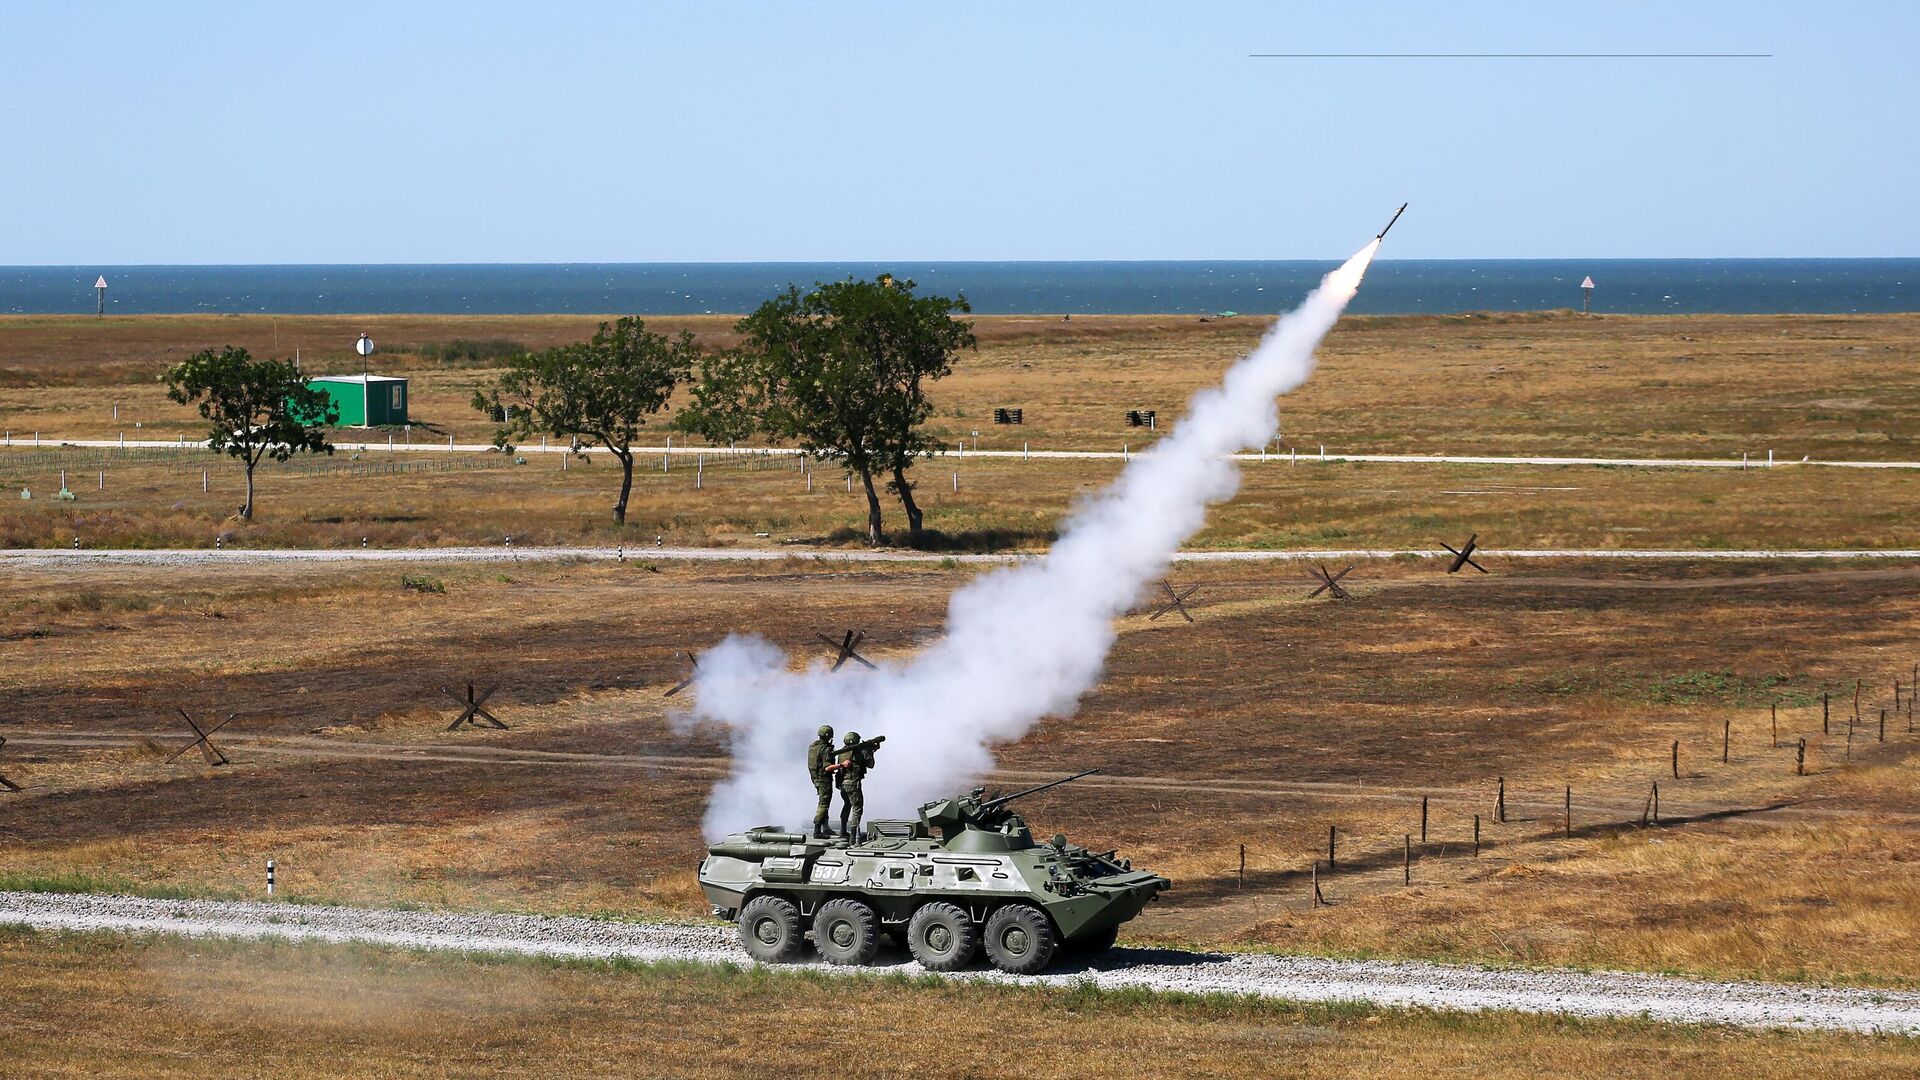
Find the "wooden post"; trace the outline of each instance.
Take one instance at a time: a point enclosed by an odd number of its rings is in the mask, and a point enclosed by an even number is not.
[[[1830,704],[1828,692],[1823,691],[1822,699],[1823,719],[1823,734],[1830,734]]]
[[[1879,724],[1878,741],[1884,744],[1885,740],[1886,716],[1887,709],[1880,709]]]
[[[1679,761],[1679,741],[1675,740],[1672,744],[1671,757],[1671,763],[1672,775],[1674,779],[1680,778]]]
[[[1480,853],[1481,841],[1481,818],[1477,813],[1474,817],[1473,840],[1473,848],[1474,856],[1478,857]]]
[[[1246,848],[1244,844],[1239,845],[1239,865],[1238,878],[1236,888],[1239,889],[1244,887],[1244,883],[1246,868]]]
[[[1567,784],[1565,791],[1564,811],[1565,833],[1566,838],[1571,839],[1572,834],[1571,823],[1571,787]]]
[[[1777,724],[1777,713],[1778,701],[1776,700],[1771,707],[1771,748],[1778,749]]]
[[[1497,789],[1495,813],[1496,821],[1504,823],[1506,819],[1504,797],[1504,777],[1500,776],[1497,781]]]
[[[1428,837],[1429,797],[1423,795],[1421,809],[1420,830],[1423,846],[1427,843]]]
[[[1328,831],[1328,868],[1330,872],[1336,867],[1335,848],[1336,827],[1329,824]]]
[[[1406,834],[1404,838],[1403,869],[1403,884],[1411,885],[1411,834]]]
[[[1853,717],[1856,722],[1860,717],[1860,701],[1861,681],[1856,678],[1853,697]]]
[[[1806,740],[1804,737],[1799,739],[1796,754],[1796,775],[1805,775]]]
[[[1729,763],[1730,731],[1731,720],[1723,720],[1723,747],[1722,760],[1723,764]]]
[[[1314,909],[1322,905],[1323,899],[1318,879],[1318,871],[1319,867],[1318,860],[1314,860],[1310,873],[1311,887],[1311,904]]]
[[[1653,783],[1652,792],[1652,823],[1657,826],[1660,820],[1659,797],[1659,790],[1657,781]]]
[[[1850,762],[1854,733],[1854,725],[1853,720],[1850,716],[1848,722],[1845,749],[1845,760]]]

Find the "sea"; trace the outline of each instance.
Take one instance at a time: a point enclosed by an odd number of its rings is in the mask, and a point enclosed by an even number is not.
[[[682,314],[746,312],[786,287],[884,273],[917,282],[921,292],[965,296],[977,314],[1270,314],[1290,307],[1334,265],[1332,261],[1227,261],[949,262],[36,266],[0,267],[0,314],[93,313],[96,278],[105,276],[108,313],[441,314]],[[1381,260],[1349,310],[1364,314],[1441,314],[1581,308],[1583,279],[1593,279],[1592,310],[1603,313],[1867,313],[1920,311],[1920,259]]]

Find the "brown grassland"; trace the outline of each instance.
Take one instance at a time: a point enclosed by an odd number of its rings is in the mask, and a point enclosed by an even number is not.
[[[1031,800],[1031,821],[1168,873],[1176,889],[1126,930],[1131,942],[1524,964],[1567,964],[1866,985],[1920,987],[1920,735],[1911,731],[1919,569],[1901,560],[1780,563],[1488,559],[1492,575],[1447,576],[1430,560],[1362,561],[1348,602],[1313,600],[1296,564],[1182,564],[1196,622],[1127,616],[1104,678],[1073,716],[1051,718],[999,753],[1001,787],[1100,765],[1104,774]],[[0,793],[0,887],[254,896],[267,857],[291,899],[698,919],[699,816],[727,754],[721,735],[674,722],[682,652],[751,629],[811,660],[815,632],[864,627],[875,655],[903,655],[938,634],[948,596],[979,570],[950,564],[650,563],[630,562],[0,567],[0,771],[26,790]],[[550,1066],[565,1071],[808,1073],[845,1056],[846,1018],[910,1052],[853,1072],[995,1073],[998,1058],[1061,1055],[1080,1071],[1285,1072],[1891,1075],[1913,1067],[1911,1042],[1171,1000],[656,969],[625,979],[578,967],[342,950],[16,935],[0,937],[0,1002],[25,1024],[5,1045],[36,1073],[178,1073],[222,1054],[241,1069],[411,1074]],[[94,451],[19,448],[19,435],[113,438],[113,403],[149,437],[191,430],[151,378],[185,350],[229,342],[345,370],[354,333],[418,349],[388,361],[415,376],[419,437],[489,438],[464,399],[485,368],[429,360],[455,339],[551,345],[589,331],[583,319],[0,318],[0,423],[16,433],[0,481],[36,494],[0,501],[0,546],[359,546],[611,542],[607,463],[377,452],[266,473],[257,522],[234,523],[231,465],[200,492],[201,455],[106,462]],[[1584,318],[1346,319],[1327,346],[1320,376],[1284,403],[1289,441],[1334,451],[1759,456],[1908,460],[1920,431],[1920,316]],[[1910,471],[1786,467],[1737,471],[1330,464],[1255,463],[1196,547],[1426,548],[1476,532],[1494,548],[1918,548]],[[993,447],[1138,449],[1119,412],[1178,404],[1258,336],[1257,321],[981,319],[982,349],[940,387],[939,429]],[[834,476],[732,463],[692,472],[643,473],[627,539],[636,544],[842,542],[859,509]],[[929,523],[952,549],[1044,546],[1064,509],[1113,475],[1118,463],[955,458],[921,466]],[[444,731],[453,711],[439,687],[494,683],[507,732]],[[236,720],[220,737],[234,764],[166,759],[186,744],[175,709]],[[1333,827],[1338,853],[1317,908],[1306,883]],[[1027,408],[1026,429],[991,428],[998,404]],[[682,322],[719,344],[730,321],[716,317]],[[937,1019],[947,1059],[916,1037]],[[77,499],[52,500],[62,468]]]
[[[1359,1005],[1304,1006],[1222,998],[1190,998],[778,973],[599,965],[413,955],[368,949],[74,935],[59,937],[0,931],[0,964],[7,972],[9,1069],[44,1077],[175,1077],[225,1075],[418,1077],[493,1074],[648,1077],[718,1076],[983,1077],[1062,1071],[1087,1077],[1376,1075],[1385,1077],[1480,1076],[1738,1077],[1742,1080],[1911,1076],[1913,1043],[1897,1038],[1735,1032],[1628,1021],[1596,1022],[1497,1014],[1466,1016],[1375,1009]]]
[[[1603,316],[1537,314],[1345,318],[1321,349],[1319,375],[1284,401],[1284,444],[1352,452],[1616,456],[1737,456],[1743,450],[1830,459],[1914,459],[1920,424],[1920,316]],[[596,321],[586,317],[237,316],[0,317],[0,428],[52,438],[174,437],[199,432],[190,412],[165,400],[156,376],[197,349],[232,344],[268,356],[300,354],[308,371],[360,371],[350,346],[362,330],[393,349],[445,354],[453,341],[504,341],[538,348],[586,337]],[[937,412],[930,429],[952,443],[979,429],[990,447],[1117,450],[1123,441],[1142,446],[1143,432],[1124,426],[1125,409],[1152,408],[1170,422],[1188,397],[1256,341],[1267,320],[1247,318],[1206,322],[1175,316],[1079,317],[1070,322],[1027,316],[977,317],[979,344],[934,391]],[[428,433],[485,443],[493,428],[468,402],[489,361],[433,359],[396,350],[378,355],[374,370],[410,376],[413,419]],[[708,348],[731,342],[731,316],[650,319],[658,330],[693,330]],[[994,429],[995,406],[1022,406],[1024,426]]]
[[[1075,716],[1048,721],[1001,753],[1002,785],[1099,765],[1109,774],[1032,801],[1035,824],[1127,852],[1178,880],[1176,892],[1128,929],[1131,939],[1519,963],[1560,963],[1903,985],[1920,983],[1920,822],[1911,795],[1920,764],[1904,707],[1878,742],[1877,716],[1916,661],[1911,597],[1920,572],[1903,566],[1777,572],[1754,566],[1495,565],[1496,577],[1448,578],[1430,563],[1378,562],[1356,571],[1354,602],[1307,601],[1297,568],[1191,565],[1196,623],[1128,618],[1105,679]],[[0,575],[0,609],[13,629],[0,644],[1,768],[27,786],[0,823],[0,882],[246,895],[268,856],[279,860],[283,889],[298,898],[697,918],[703,911],[691,881],[705,792],[724,767],[724,743],[712,732],[675,730],[661,694],[684,670],[678,652],[750,628],[810,658],[814,631],[863,626],[878,656],[909,650],[938,631],[946,596],[969,572],[921,566],[844,572],[797,560],[784,566],[540,564],[434,569],[371,566],[96,569]],[[438,686],[503,683],[495,702],[510,732],[443,732],[451,714]],[[175,705],[201,716],[240,715],[224,737],[234,766],[164,759],[183,743]],[[1309,907],[1304,872],[1337,828],[1339,869],[1322,881],[1334,907]],[[1402,886],[1403,836],[1418,833],[1421,796],[1431,800],[1430,832]],[[1864,678],[1862,727],[1846,740],[1853,679]],[[1661,781],[1661,824],[1640,826],[1652,782]],[[403,589],[402,573],[432,576],[444,594]],[[1506,777],[1508,821],[1495,821],[1496,778]],[[1794,745],[1809,738],[1808,776],[1794,775]],[[1562,797],[1574,788],[1574,835],[1564,836]],[[1837,694],[1827,735],[1820,722],[1821,691]],[[1473,814],[1483,817],[1483,852],[1470,853]],[[1672,742],[1681,743],[1681,778],[1670,776]],[[1781,701],[1777,748],[1767,718]]]
[[[1430,547],[1437,536],[1478,531],[1507,547],[1913,546],[1913,471],[1785,468],[1801,459],[1912,459],[1920,415],[1920,316],[1584,318],[1576,316],[1347,319],[1327,343],[1319,376],[1283,402],[1287,434],[1195,542],[1198,547]],[[0,486],[36,498],[0,500],[0,546],[138,546],[295,545],[501,543],[610,543],[616,540],[759,545],[791,540],[855,542],[860,504],[830,467],[815,472],[812,491],[792,463],[715,456],[696,490],[692,461],[641,472],[628,530],[616,532],[609,510],[617,483],[606,456],[562,469],[558,455],[529,455],[525,466],[492,456],[369,451],[263,470],[260,514],[251,524],[232,520],[242,482],[232,461],[200,453],[150,453],[130,462],[109,450],[57,449],[59,438],[201,438],[189,411],[165,401],[155,378],[167,363],[206,343],[242,342],[264,353],[303,348],[311,369],[352,367],[344,345],[362,324],[391,343],[443,355],[449,342],[498,339],[542,346],[586,334],[592,321],[578,318],[0,317],[0,421],[14,444],[0,451]],[[948,441],[992,449],[1141,448],[1153,435],[1123,426],[1125,407],[1156,407],[1171,421],[1187,396],[1257,339],[1260,322],[1121,317],[1060,321],[982,317],[982,347],[937,387],[933,429]],[[1071,500],[1114,475],[1118,462],[947,457],[916,469],[936,548],[1043,547]],[[1738,473],[1574,467],[1316,465],[1320,444],[1340,451],[1735,457],[1774,450],[1783,468]],[[340,432],[341,440],[487,443],[492,429],[466,402],[488,368],[400,353],[384,362],[414,379],[415,432]],[[713,345],[729,338],[724,317],[662,321],[694,329]],[[1027,425],[995,428],[989,414],[996,404],[1022,404]],[[76,499],[53,500],[63,474]]]
[[[664,474],[656,456],[637,474],[625,530],[610,519],[618,474],[604,455],[588,465],[556,454],[530,454],[521,466],[495,455],[380,452],[262,470],[256,518],[246,523],[232,517],[245,487],[236,465],[200,452],[161,461],[116,462],[109,451],[28,451],[0,452],[0,547],[214,547],[360,547],[394,547],[526,544],[763,547],[793,542],[858,547],[865,497],[825,471],[815,472],[812,491],[792,460],[741,458],[699,469],[677,458]],[[1736,470],[1318,463],[1248,463],[1238,497],[1216,509],[1190,549],[1371,548],[1435,550],[1477,531],[1485,544],[1506,548],[1634,549],[1920,548],[1920,524],[1909,510],[1920,495],[1920,470],[1827,469],[1797,466]],[[1120,461],[1030,461],[968,457],[921,465],[920,494],[935,552],[1044,548],[1072,504],[1117,475]],[[75,500],[55,499],[63,472]],[[888,505],[889,527],[905,525],[897,505]]]

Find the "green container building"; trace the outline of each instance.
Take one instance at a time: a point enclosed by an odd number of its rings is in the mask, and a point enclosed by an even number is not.
[[[339,426],[362,426],[404,425],[408,423],[408,379],[367,374],[363,375],[336,375],[315,377],[308,380],[310,388],[326,393],[339,408]]]

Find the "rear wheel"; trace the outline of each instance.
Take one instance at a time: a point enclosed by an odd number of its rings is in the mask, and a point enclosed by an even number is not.
[[[909,923],[907,939],[909,950],[916,961],[930,971],[949,972],[961,969],[972,961],[978,946],[977,928],[966,912],[953,904],[935,901],[925,904],[915,911]]]
[[[818,908],[813,924],[815,946],[824,958],[834,965],[858,966],[872,963],[879,947],[880,929],[878,916],[870,906],[857,900],[842,898],[827,901]]]
[[[989,958],[999,970],[1015,974],[1034,974],[1044,969],[1053,957],[1057,943],[1055,931],[1045,914],[1031,905],[1019,903],[998,908],[989,918],[986,925],[985,946]]]
[[[738,927],[739,938],[744,949],[754,960],[766,963],[786,963],[798,960],[804,946],[804,933],[798,907],[786,898],[772,895],[761,895],[747,902],[741,914]]]

